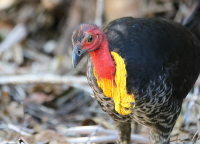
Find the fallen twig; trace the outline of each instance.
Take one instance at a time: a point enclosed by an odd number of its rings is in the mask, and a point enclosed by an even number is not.
[[[0,44],[0,54],[6,50],[7,50],[16,44],[20,42],[27,36],[28,32],[24,24],[19,24],[15,26],[4,41]]]
[[[19,129],[18,127],[14,125],[9,123],[8,126],[8,128],[13,130],[23,135],[30,136],[32,135],[26,132],[21,130],[21,126]]]
[[[94,136],[90,137],[90,142],[96,143],[111,142],[117,142],[115,141],[119,138],[118,133],[117,131],[113,130],[104,129],[104,128],[97,126],[81,126],[79,127],[73,127],[68,129],[67,133],[73,133],[86,134],[90,134],[95,131],[96,131],[96,135],[97,134],[105,134],[108,136]],[[150,142],[149,139],[143,137],[139,135],[133,134],[131,134],[131,141],[136,142],[144,143],[148,143]],[[88,137],[81,137],[77,138],[73,138],[67,139],[69,142],[74,143],[84,142],[88,140]],[[95,130],[99,130],[97,131]]]
[[[96,24],[99,26],[103,25],[102,24],[102,18],[104,6],[103,4],[103,0],[97,0],[96,14],[95,23]]]
[[[108,135],[117,134],[117,131],[105,129],[101,127],[97,126],[80,126],[76,127],[68,128],[67,133],[71,133],[86,134],[91,134],[94,130],[95,132],[98,128],[97,134],[106,134]]]
[[[84,143],[89,143],[90,144],[92,142],[90,141],[91,137],[92,137],[96,135],[99,129],[100,127],[101,129],[102,122],[102,120],[98,125],[99,128],[98,128],[94,131],[88,136],[88,140]]]
[[[114,134],[116,135],[101,136],[94,136],[90,138],[90,142],[93,143],[99,143],[112,142],[116,142],[117,138],[118,140],[119,138],[118,134]],[[146,144],[151,142],[149,140],[142,137],[138,135],[137,136],[131,137],[131,141],[134,142],[138,142]],[[77,138],[68,138],[67,140],[71,143],[83,143],[88,140],[88,137],[79,137]]]
[[[74,83],[79,84],[83,84],[83,85],[88,83],[86,77],[84,76],[69,76],[71,75],[63,76],[51,74],[24,74],[22,75],[0,75],[0,83],[1,85],[8,84],[26,84],[24,83],[31,84],[42,83],[59,84],[68,84],[73,85]]]
[[[90,89],[88,85],[87,78],[84,76],[69,76],[71,75],[66,76],[62,76],[50,74],[25,74],[23,75],[0,75],[0,85],[13,84],[37,84],[41,83],[58,84],[67,84],[67,85],[75,87],[83,90],[91,94],[92,94],[92,90]]]

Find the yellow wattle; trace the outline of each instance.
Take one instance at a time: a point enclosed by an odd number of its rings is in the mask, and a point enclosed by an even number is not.
[[[111,54],[113,58],[116,65],[116,69],[115,78],[116,87],[114,87],[112,80],[108,79],[103,79],[98,77],[94,68],[94,74],[97,79],[98,86],[102,89],[105,95],[106,96],[112,98],[113,98],[115,105],[115,109],[119,114],[126,115],[131,113],[133,108],[135,107],[135,103],[134,94],[129,95],[128,93],[127,95],[126,84],[126,74],[127,76],[126,68],[125,64],[121,56],[115,52],[111,52]]]

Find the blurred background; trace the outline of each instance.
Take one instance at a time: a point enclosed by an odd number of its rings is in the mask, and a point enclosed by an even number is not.
[[[129,16],[136,17],[156,17],[168,19],[191,25],[193,31],[200,39],[200,29],[198,13],[195,18],[195,22],[188,23],[188,17],[195,11],[198,6],[198,0],[0,0],[0,143],[4,144],[7,142],[17,143],[19,137],[23,137],[20,142],[47,144],[76,143],[114,143],[117,139],[116,129],[112,119],[100,109],[97,103],[92,97],[92,92],[87,83],[86,74],[86,57],[82,60],[76,69],[72,68],[72,63],[71,59],[72,49],[71,38],[73,30],[81,23],[95,23],[100,26],[117,18]],[[200,107],[199,88],[200,82],[197,81],[194,87],[184,102],[181,114],[172,133],[171,140],[172,143],[200,143]],[[149,143],[149,129],[136,123],[133,120],[132,125],[133,143]]]

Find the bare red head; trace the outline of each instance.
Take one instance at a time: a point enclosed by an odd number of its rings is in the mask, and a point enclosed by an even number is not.
[[[82,24],[78,26],[73,33],[72,38],[72,42],[74,50],[73,59],[73,65],[75,68],[81,59],[86,53],[94,51],[98,49],[104,40],[104,34],[102,30],[97,26],[92,24]]]
[[[114,80],[115,76],[115,65],[113,60],[110,54],[108,44],[107,38],[104,32],[97,26],[93,24],[80,24],[73,33],[72,37],[73,51],[73,66],[76,67],[79,62],[85,54],[89,52],[91,55],[92,59],[97,75],[102,78],[105,78]]]

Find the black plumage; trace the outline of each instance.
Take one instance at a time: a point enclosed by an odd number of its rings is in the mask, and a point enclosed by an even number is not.
[[[120,126],[125,126],[127,131],[131,131],[126,126],[130,123],[130,119],[133,119],[139,123],[148,126],[151,130],[151,138],[154,143],[158,144],[160,143],[165,144],[169,143],[170,134],[177,119],[180,113],[182,102],[194,84],[200,72],[200,44],[196,37],[186,28],[175,22],[161,19],[147,18],[137,19],[128,17],[115,20],[106,25],[103,30],[107,37],[109,46],[109,51],[118,51],[119,55],[123,58],[126,64],[127,76],[127,91],[129,94],[133,93],[136,101],[136,106],[131,114],[125,115],[118,114],[114,109],[114,103],[112,99],[104,95],[102,89],[98,87],[96,79],[93,72],[93,65],[90,55],[88,59],[88,66],[87,75],[88,81],[94,93],[95,98],[98,102],[101,108],[111,116]],[[121,136],[122,142],[124,133],[122,131]],[[128,143],[127,141],[123,143]]]

